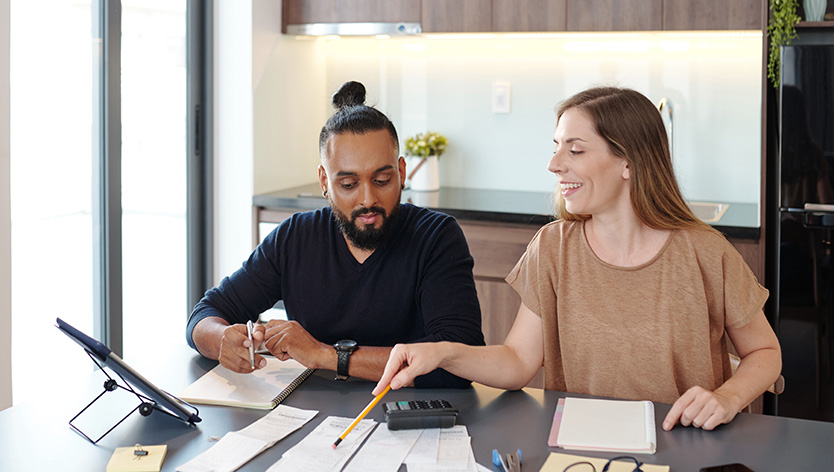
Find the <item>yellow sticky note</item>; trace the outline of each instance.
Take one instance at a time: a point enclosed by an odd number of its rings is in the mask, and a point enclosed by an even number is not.
[[[138,446],[140,448],[148,453],[147,455],[136,455],[137,446],[128,447],[121,447],[116,449],[107,465],[106,472],[156,472],[160,471],[167,451],[167,445],[155,445],[151,446]]]

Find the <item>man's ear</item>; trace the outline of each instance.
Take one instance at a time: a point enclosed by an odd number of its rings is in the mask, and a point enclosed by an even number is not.
[[[406,162],[403,156],[398,157],[398,168],[400,176],[401,189],[405,187],[405,182],[407,177],[406,172]]]
[[[323,195],[327,193],[327,176],[326,171],[323,165],[319,165],[318,170],[318,174],[320,186],[322,191]]]

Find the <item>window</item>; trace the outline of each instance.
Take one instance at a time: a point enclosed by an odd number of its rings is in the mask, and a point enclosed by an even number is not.
[[[122,151],[121,158],[122,209],[123,329],[124,354],[127,358],[156,343],[185,343],[184,333],[187,313],[186,248],[186,0],[122,0],[121,74]]]
[[[43,378],[33,366],[51,364],[55,382],[71,385],[73,378],[92,369],[93,363],[64,335],[52,326],[57,316],[110,345],[127,360],[158,343],[185,343],[184,328],[188,311],[195,301],[189,285],[204,291],[211,260],[200,259],[196,269],[187,260],[187,247],[205,252],[206,219],[198,216],[210,213],[203,182],[211,173],[194,164],[211,159],[205,151],[210,134],[203,131],[207,105],[205,64],[188,58],[205,56],[207,40],[203,32],[211,8],[206,3],[183,0],[46,0],[11,0],[10,62],[11,108],[12,312],[12,395],[16,404],[43,389]],[[202,122],[195,122],[194,108],[202,109]],[[185,218],[196,207],[197,218]]]
[[[73,342],[51,325],[58,316],[89,334],[93,329],[92,265],[92,168],[94,148],[92,140],[94,78],[92,49],[98,46],[91,38],[92,18],[90,1],[41,1],[13,0],[11,4],[10,55],[10,152],[12,239],[12,381],[14,402],[20,402],[43,388],[43,373],[37,366],[52,365],[55,385],[71,385],[70,378],[81,369],[88,372],[92,363],[79,351],[79,355],[55,356],[53,352]]]

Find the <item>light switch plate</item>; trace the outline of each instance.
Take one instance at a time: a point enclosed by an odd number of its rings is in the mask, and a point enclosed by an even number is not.
[[[511,90],[511,84],[508,82],[494,82],[492,86],[492,112],[498,114],[510,114]]]

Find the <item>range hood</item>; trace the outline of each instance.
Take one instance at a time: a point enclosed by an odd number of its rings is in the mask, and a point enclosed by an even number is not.
[[[320,23],[288,24],[286,30],[289,35],[318,36],[338,35],[343,36],[373,36],[380,35],[401,36],[421,34],[422,28],[420,23],[410,22],[353,22],[349,23]]]

